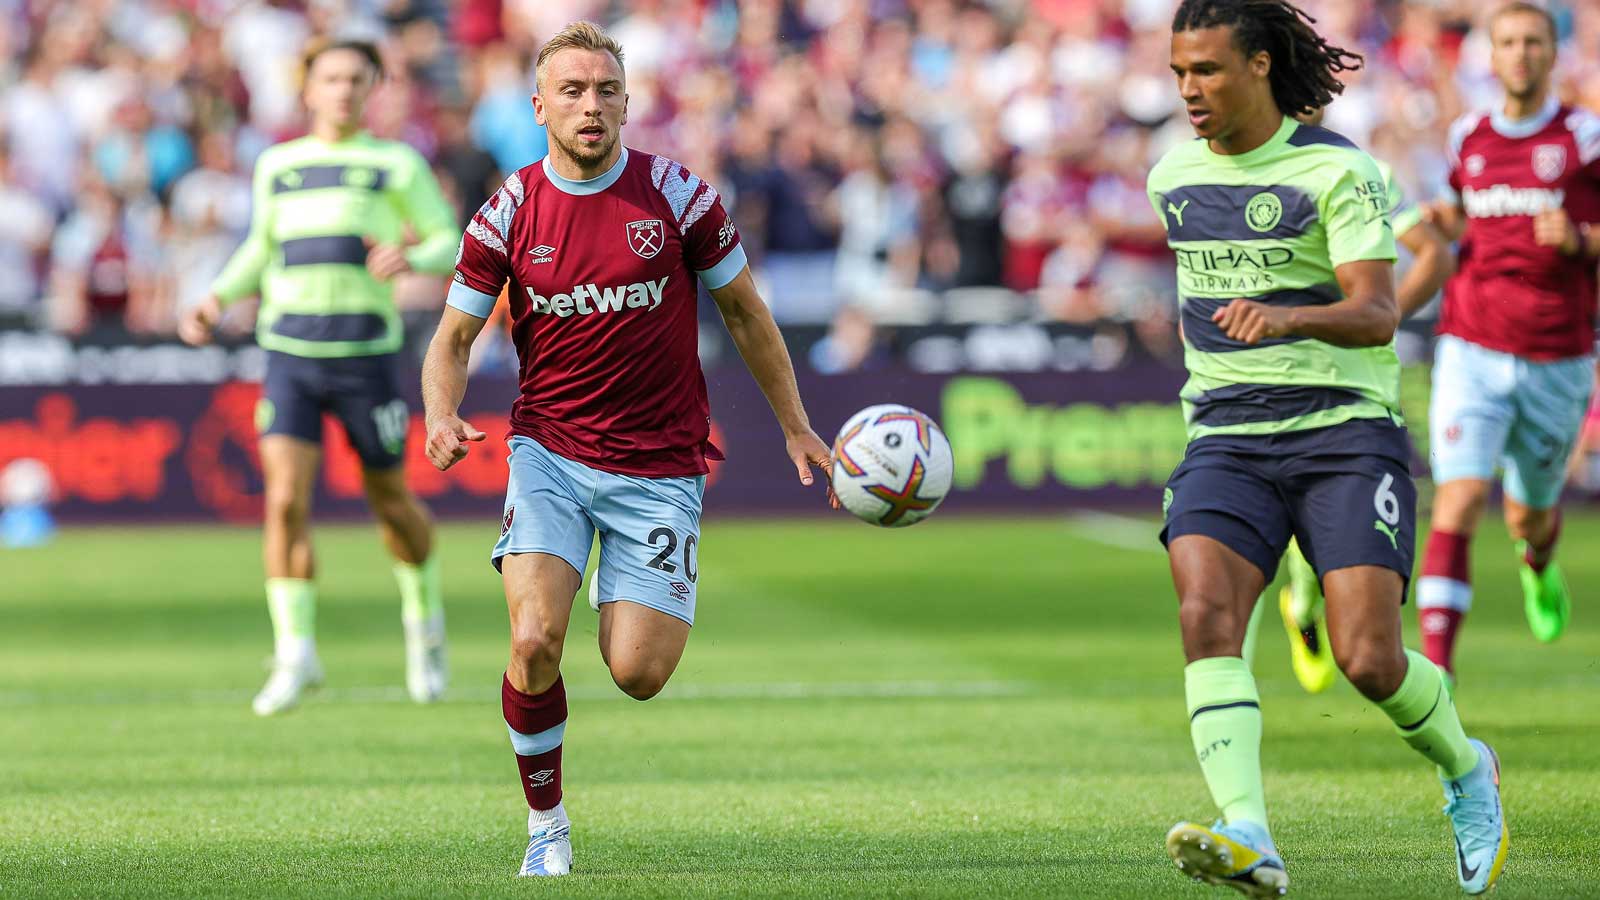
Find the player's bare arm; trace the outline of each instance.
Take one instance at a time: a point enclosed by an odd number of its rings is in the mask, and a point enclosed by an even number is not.
[[[1230,338],[1253,345],[1265,339],[1289,336],[1307,337],[1344,347],[1382,346],[1391,340],[1400,320],[1399,307],[1395,297],[1392,262],[1385,260],[1358,260],[1338,266],[1335,273],[1345,299],[1325,306],[1291,307],[1274,306],[1238,298],[1212,315],[1214,320]]]
[[[1458,242],[1466,231],[1467,218],[1464,211],[1457,201],[1443,199],[1420,205],[1424,223],[1433,225],[1448,242]]]
[[[467,455],[469,442],[482,442],[486,435],[461,419],[457,413],[466,388],[471,347],[486,321],[447,305],[440,323],[427,351],[422,374],[422,391],[425,409],[425,450],[429,460],[442,472]]]
[[[1421,309],[1435,296],[1455,270],[1455,260],[1448,241],[1438,228],[1426,221],[1422,221],[1397,236],[1398,242],[1412,254],[1413,263],[1397,288],[1396,295],[1402,320],[1409,318]]]
[[[808,485],[813,483],[812,465],[818,466],[827,475],[832,468],[829,447],[812,429],[800,398],[791,359],[770,311],[759,295],[747,266],[728,284],[711,292],[732,339],[775,413],[786,439],[786,448],[802,483]],[[830,503],[838,506],[829,488]]]

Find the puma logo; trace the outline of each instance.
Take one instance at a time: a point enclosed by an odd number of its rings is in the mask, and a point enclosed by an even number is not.
[[[1192,201],[1186,200],[1180,205],[1175,205],[1169,201],[1167,205],[1167,211],[1175,218],[1176,222],[1179,227],[1183,227],[1183,214],[1184,210]]]
[[[1397,531],[1384,523],[1380,520],[1374,520],[1374,528],[1386,536],[1391,543],[1393,549],[1398,550],[1398,535]]]

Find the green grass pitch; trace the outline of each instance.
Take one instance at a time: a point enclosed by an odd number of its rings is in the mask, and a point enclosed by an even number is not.
[[[447,702],[421,708],[403,700],[398,598],[374,532],[358,525],[320,528],[320,645],[329,687],[294,714],[261,721],[248,708],[270,646],[254,531],[216,528],[72,529],[47,549],[0,553],[0,897],[505,897],[696,896],[1198,898],[1212,894],[1181,879],[1162,852],[1161,836],[1175,820],[1214,814],[1187,739],[1174,599],[1152,527],[1123,520],[949,518],[894,533],[836,519],[788,523],[708,522],[701,555],[700,621],[672,685],[648,704],[627,699],[611,685],[595,650],[595,615],[576,608],[564,665],[571,696],[565,774],[577,873],[557,883],[516,881],[525,811],[496,696],[508,640],[500,583],[485,559],[499,521],[442,530],[454,680]],[[1499,526],[1486,528],[1474,559],[1479,597],[1460,650],[1462,719],[1502,754],[1513,849],[1497,897],[1600,897],[1600,517],[1573,515],[1563,552],[1578,603],[1572,631],[1555,646],[1536,645],[1523,623],[1509,543]],[[1256,662],[1266,717],[1264,763],[1274,826],[1297,896],[1455,898],[1454,852],[1436,778],[1346,683],[1313,698],[1295,686],[1274,610]]]

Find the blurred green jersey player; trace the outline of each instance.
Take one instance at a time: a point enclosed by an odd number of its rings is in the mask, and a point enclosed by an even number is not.
[[[1292,119],[1327,105],[1343,89],[1336,75],[1360,66],[1360,57],[1325,42],[1302,11],[1283,0],[1184,0],[1174,17],[1170,65],[1198,139],[1173,148],[1151,171],[1147,190],[1178,260],[1179,298],[1189,380],[1181,393],[1191,443],[1168,483],[1164,539],[1179,600],[1187,706],[1195,755],[1222,818],[1210,826],[1182,821],[1167,833],[1166,848],[1184,875],[1260,897],[1287,893],[1288,876],[1271,836],[1260,769],[1261,709],[1255,682],[1240,652],[1251,612],[1293,537],[1322,581],[1332,656],[1351,683],[1393,721],[1401,738],[1437,767],[1455,835],[1451,864],[1463,889],[1480,893],[1499,875],[1507,844],[1493,752],[1466,737],[1437,668],[1401,645],[1400,609],[1412,565],[1415,491],[1409,472],[1409,444],[1398,409],[1399,365],[1392,342],[1400,317],[1392,272],[1396,254],[1387,187],[1373,160],[1342,136]]]
[[[375,139],[360,129],[364,104],[382,71],[377,48],[359,41],[313,42],[304,56],[303,98],[310,116],[310,134],[264,150],[255,166],[251,231],[214,283],[212,294],[186,314],[179,331],[186,341],[207,343],[224,306],[258,293],[257,340],[269,355],[257,417],[265,495],[264,557],[268,606],[275,633],[274,670],[252,706],[259,715],[288,710],[323,679],[314,641],[315,595],[308,512],[321,454],[323,416],[336,414],[362,463],[365,492],[391,555],[401,594],[409,694],[420,703],[438,699],[446,688],[444,619],[430,514],[405,484],[402,460],[410,419],[396,364],[404,335],[389,281],[407,271],[447,274],[453,266],[456,246],[454,215],[423,157],[405,144]]]
[[[1277,604],[1289,641],[1292,669],[1303,689],[1316,694],[1332,686],[1338,675],[1328,638],[1320,585],[1313,569],[1293,540],[1283,560],[1289,576],[1277,595]],[[1413,261],[1398,284],[1396,294],[1402,320],[1422,309],[1436,295],[1455,268],[1449,242],[1434,224],[1425,220],[1420,207],[1407,199],[1395,178],[1393,168],[1381,160],[1374,160],[1386,187],[1389,217],[1397,242],[1408,251]],[[1253,665],[1256,631],[1267,600],[1264,594],[1251,618],[1244,644],[1244,659]],[[1319,109],[1313,113],[1295,117],[1304,125],[1321,127],[1325,110]]]

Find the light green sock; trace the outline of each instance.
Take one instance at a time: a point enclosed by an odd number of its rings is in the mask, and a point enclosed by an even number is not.
[[[1478,754],[1465,735],[1452,699],[1436,666],[1421,654],[1407,649],[1408,669],[1396,694],[1376,704],[1395,724],[1397,732],[1408,745],[1436,764],[1442,776],[1449,779],[1459,778],[1472,770],[1478,764]]]
[[[436,551],[420,564],[396,562],[393,569],[401,593],[403,622],[425,622],[443,613],[442,590]]]
[[[1253,665],[1258,634],[1264,610],[1271,605],[1267,593],[1263,593],[1257,600],[1249,619],[1243,640],[1241,655],[1248,669],[1253,669]]]
[[[285,662],[299,662],[314,654],[314,637],[316,600],[314,583],[308,579],[286,578],[268,578],[266,582],[266,591],[275,640],[275,658]]]
[[[1215,657],[1194,661],[1185,668],[1186,699],[1194,748],[1211,795],[1227,821],[1245,820],[1268,827],[1260,763],[1262,721],[1256,684],[1243,657]]]

